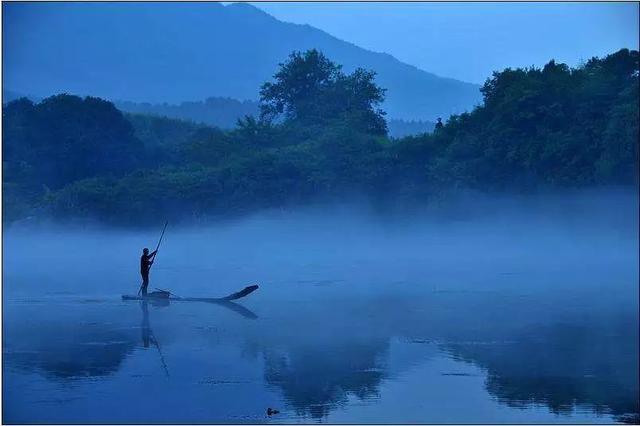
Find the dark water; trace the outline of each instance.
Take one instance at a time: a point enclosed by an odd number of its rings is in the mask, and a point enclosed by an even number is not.
[[[450,223],[383,223],[337,213],[330,215],[275,215],[204,229],[169,229],[152,274],[152,286],[171,289],[181,296],[222,296],[254,282],[261,289],[232,306],[178,301],[166,306],[121,301],[121,294],[137,292],[139,249],[153,244],[157,233],[58,229],[34,231],[10,229],[5,233],[3,324],[3,421],[11,423],[50,422],[60,423],[363,422],[423,423],[544,422],[580,423],[638,421],[638,257],[637,226],[631,221],[603,219],[598,223],[528,216],[523,222],[500,219]],[[281,412],[268,417],[268,406]]]

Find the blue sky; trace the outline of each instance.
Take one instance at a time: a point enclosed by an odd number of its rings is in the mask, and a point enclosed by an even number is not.
[[[552,58],[573,66],[593,56],[601,56],[624,47],[638,49],[638,3],[632,3],[345,3],[251,3],[281,20],[317,27],[339,38],[371,50],[389,53],[402,61],[440,75],[482,84],[492,71],[507,67],[540,66]]]

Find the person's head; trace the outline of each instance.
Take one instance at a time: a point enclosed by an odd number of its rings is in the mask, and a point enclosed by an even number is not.
[[[143,254],[146,255],[148,255],[149,251],[149,250],[148,248],[144,248],[143,250]]]
[[[437,120],[439,123],[440,123],[442,119],[440,118],[442,117],[438,117]]]

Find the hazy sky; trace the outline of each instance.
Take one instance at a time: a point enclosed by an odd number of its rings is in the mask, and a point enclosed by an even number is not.
[[[573,65],[593,56],[601,56],[624,47],[638,49],[638,3],[348,3],[276,3],[252,3],[282,21],[311,25],[342,39],[371,50],[389,53],[402,61],[437,74],[480,84],[495,70],[517,66],[542,65],[552,58]]]

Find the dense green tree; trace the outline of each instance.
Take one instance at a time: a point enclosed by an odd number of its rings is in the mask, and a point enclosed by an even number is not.
[[[375,84],[375,73],[359,68],[350,74],[343,73],[340,66],[332,62],[320,52],[314,49],[303,53],[293,52],[285,63],[280,64],[280,69],[274,76],[274,82],[268,82],[263,85],[260,92],[261,106],[261,116],[264,120],[271,121],[281,116],[287,121],[299,121],[305,124],[327,124],[333,121],[347,122],[359,130],[374,134],[386,135],[387,129],[383,111],[379,107],[384,99],[384,90]]]
[[[551,60],[544,68],[510,69],[495,73],[483,86],[484,104],[471,113],[452,117],[445,129],[443,141],[447,146],[447,152],[432,165],[432,175],[441,177],[446,176],[460,185],[485,189],[496,188],[529,188],[535,186],[578,186],[617,183],[632,183],[637,177],[637,156],[638,52],[623,49],[602,59],[594,58],[575,70]]]
[[[7,179],[42,185],[55,189],[75,180],[98,175],[120,175],[139,166],[143,152],[143,147],[140,141],[134,137],[134,131],[130,122],[109,102],[93,97],[82,98],[63,94],[48,98],[36,104],[24,99],[12,102],[3,108],[3,160],[7,166]]]
[[[173,164],[182,160],[180,155],[182,146],[192,141],[196,133],[200,130],[208,127],[203,125],[187,121],[183,121],[160,116],[145,115],[139,114],[126,114],[125,117],[133,126],[135,137],[141,141],[144,148],[143,167],[157,167],[162,165]]]

